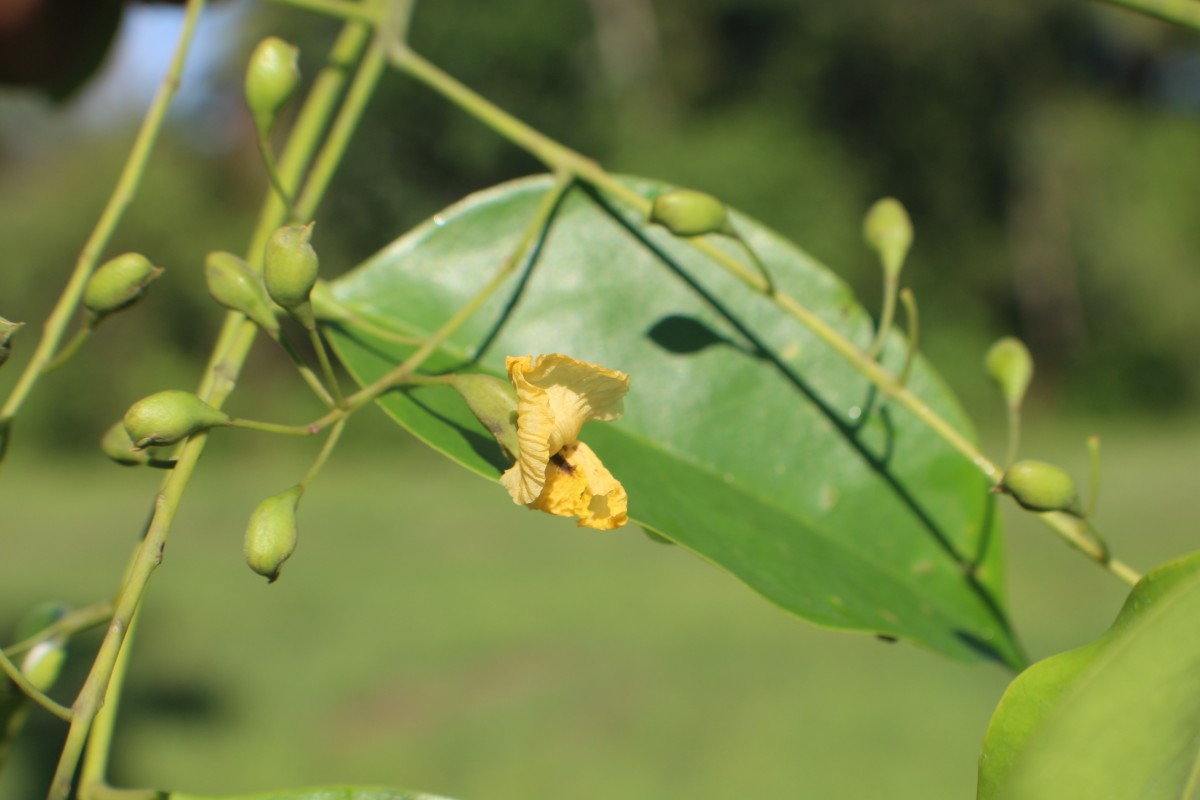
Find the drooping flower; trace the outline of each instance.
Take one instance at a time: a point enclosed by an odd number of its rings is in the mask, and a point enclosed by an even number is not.
[[[627,494],[618,480],[613,477],[590,448],[578,440],[581,428],[589,420],[612,421],[623,414],[623,399],[631,382],[627,374],[558,354],[546,354],[535,360],[532,356],[509,357],[505,364],[518,398],[517,424],[520,455],[516,463],[502,475],[501,481],[516,503],[561,516],[578,516],[580,525],[606,531],[627,523]]]

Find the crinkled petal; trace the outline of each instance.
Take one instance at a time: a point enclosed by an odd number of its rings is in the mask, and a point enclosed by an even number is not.
[[[549,460],[545,475],[545,484],[541,494],[530,504],[532,508],[556,515],[579,518],[578,525],[601,530],[611,530],[627,523],[627,495],[623,487],[585,443],[577,442],[566,446]]]
[[[517,462],[501,476],[501,481],[517,504],[530,504],[541,495],[546,481],[547,464],[552,456],[576,440],[583,425],[590,419],[611,420],[618,418],[623,412],[622,399],[629,387],[629,377],[623,373],[558,354],[549,354],[539,357],[536,364],[531,356],[508,357],[506,367],[518,397],[518,440],[521,451]]]
[[[623,398],[630,388],[630,378],[624,373],[555,353],[543,355],[534,364],[526,357],[509,366],[509,374],[520,394],[518,381],[542,390],[554,418],[555,434],[551,441],[551,452],[556,452],[558,447],[577,440],[583,424],[590,420],[611,421],[619,418],[623,412]]]

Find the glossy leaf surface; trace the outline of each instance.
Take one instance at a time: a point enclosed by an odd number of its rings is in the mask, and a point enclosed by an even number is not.
[[[633,381],[621,421],[585,426],[582,436],[629,492],[631,518],[721,567],[783,608],[820,625],[900,636],[958,659],[995,658],[1014,665],[1021,660],[1001,610],[1001,544],[993,500],[982,474],[906,412],[882,403],[866,379],[799,323],[681,239],[577,187],[569,190],[530,259],[424,364],[423,371],[484,371],[503,376],[505,356],[559,352],[629,373]],[[411,232],[333,284],[334,295],[370,322],[342,321],[328,330],[344,364],[360,382],[373,381],[411,352],[411,347],[371,335],[381,323],[409,336],[425,336],[440,327],[491,278],[514,249],[551,181],[535,178],[505,184],[467,198]],[[495,480],[507,466],[499,448],[454,392],[437,385],[386,393],[380,403],[393,418],[435,448],[481,475]],[[738,229],[770,269],[777,284],[863,347],[872,337],[872,322],[843,283],[794,246],[747,218],[735,214]],[[908,385],[954,425],[969,432],[969,424],[940,380],[919,358]],[[903,360],[903,343],[894,335],[884,359],[894,368]],[[647,197],[663,190],[662,185],[633,181],[629,184]],[[508,495],[497,487],[497,513],[507,513]],[[724,238],[717,244],[744,260],[745,252]]]
[[[979,799],[1062,800],[1103,797],[1110,800],[1200,797],[1200,632],[1200,555],[1192,555],[1150,572],[1133,590],[1110,630],[1092,643],[1039,662],[1020,675],[1007,690],[990,724],[980,763]]]

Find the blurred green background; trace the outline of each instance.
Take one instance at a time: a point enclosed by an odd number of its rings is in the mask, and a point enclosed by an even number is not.
[[[268,588],[241,563],[240,532],[256,501],[289,485],[311,457],[309,447],[252,436],[218,437],[202,465],[149,596],[112,769],[116,781],[216,794],[348,780],[415,787],[466,798],[970,797],[979,740],[1008,676],[994,667],[960,667],[908,646],[820,631],[789,618],[700,560],[629,531],[599,536],[516,508],[493,486],[441,462],[373,412],[357,423],[303,506],[301,548],[280,582]],[[1200,372],[1200,229],[1193,220],[1200,175],[1200,52],[1192,35],[1104,7],[1056,0],[1021,7],[973,0],[798,2],[791,0],[515,0],[421,3],[412,28],[415,48],[528,122],[618,170],[709,190],[789,236],[849,280],[869,308],[878,305],[878,272],[860,237],[861,214],[877,196],[896,195],[910,209],[918,236],[904,277],[922,303],[923,349],[945,373],[998,453],[1001,408],[978,368],[986,344],[1005,332],[1023,336],[1039,363],[1024,452],[1061,461],[1083,475],[1083,436],[1104,434],[1105,481],[1100,521],[1120,554],[1141,569],[1194,548]],[[103,325],[82,357],[46,379],[22,416],[0,483],[0,631],[43,598],[85,604],[111,592],[148,507],[158,476],[108,466],[93,441],[137,396],[195,382],[222,315],[203,293],[202,258],[210,249],[242,250],[266,182],[240,102],[240,66],[257,36],[276,32],[301,42],[309,77],[335,28],[323,19],[270,6],[222,3],[146,182],[110,250],[138,249],[169,270],[142,306]],[[7,392],[109,191],[131,141],[140,87],[153,86],[146,36],[168,47],[171,9],[149,6],[130,16],[100,74],[60,105],[16,89],[0,96],[0,315],[30,322],[0,380]],[[340,272],[464,193],[539,169],[537,164],[419,86],[388,75],[317,220],[323,269]],[[1010,516],[1012,616],[1034,658],[1082,643],[1102,631],[1120,606],[1122,587],[1023,519]],[[314,409],[281,357],[260,346],[232,408],[247,416],[306,421]],[[0,782],[0,798],[39,797],[64,730],[41,714]],[[80,642],[62,698],[80,681],[94,637]]]

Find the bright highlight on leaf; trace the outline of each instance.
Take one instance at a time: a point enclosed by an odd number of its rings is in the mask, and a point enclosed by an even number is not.
[[[520,452],[518,460],[500,479],[516,503],[561,516],[578,516],[580,526],[609,531],[627,523],[627,496],[625,490],[587,446],[577,440],[583,425],[589,420],[612,421],[623,414],[623,399],[631,383],[627,374],[558,354],[547,354],[535,360],[532,356],[508,357],[505,365],[518,397],[517,427]]]

